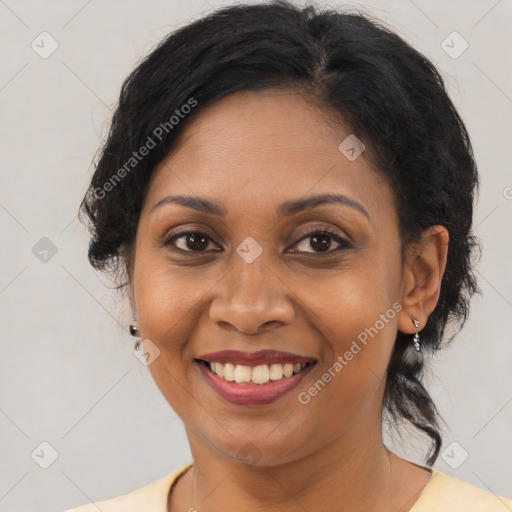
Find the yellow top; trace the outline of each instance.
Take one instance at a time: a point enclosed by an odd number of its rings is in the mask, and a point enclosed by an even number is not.
[[[421,493],[419,498],[409,512],[512,512],[512,500],[484,490],[469,483],[450,476],[438,470],[422,466],[433,473],[431,478]],[[177,480],[186,470],[192,466],[193,462],[180,469],[172,472],[153,482],[121,496],[100,501],[64,511],[65,512],[116,512],[167,512],[167,499],[170,491]]]

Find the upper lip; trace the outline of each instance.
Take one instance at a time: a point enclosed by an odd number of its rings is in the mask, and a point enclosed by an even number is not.
[[[241,365],[254,366],[266,364],[284,364],[288,363],[295,364],[301,364],[316,361],[314,358],[303,356],[288,352],[272,350],[262,350],[250,353],[237,350],[223,350],[204,354],[196,358],[210,362],[216,362],[224,364],[228,363]]]

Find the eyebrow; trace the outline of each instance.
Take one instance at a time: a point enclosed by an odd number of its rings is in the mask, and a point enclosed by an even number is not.
[[[370,220],[369,214],[366,210],[360,203],[348,196],[341,194],[327,193],[307,197],[295,200],[290,200],[283,203],[278,207],[277,212],[279,216],[289,216],[326,204],[338,204],[352,208],[360,212]],[[150,212],[154,211],[158,208],[166,204],[178,204],[202,212],[225,217],[228,211],[222,206],[207,199],[195,196],[171,195],[164,198],[158,202],[151,208]]]

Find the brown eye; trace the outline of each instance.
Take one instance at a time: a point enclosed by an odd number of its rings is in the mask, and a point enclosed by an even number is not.
[[[322,229],[313,231],[299,240],[296,245],[303,243],[307,246],[311,247],[314,251],[301,250],[292,252],[328,253],[338,250],[350,248],[351,246],[349,242],[327,229]],[[330,250],[332,246],[332,239],[339,245],[334,250]],[[309,242],[302,242],[309,238]]]
[[[178,249],[187,252],[204,252],[208,247],[210,242],[212,241],[210,236],[204,232],[196,231],[190,231],[188,232],[183,232],[178,235],[175,235],[169,238],[164,242],[164,246],[172,245]],[[181,248],[174,243],[182,239],[186,240],[184,242],[180,242]]]

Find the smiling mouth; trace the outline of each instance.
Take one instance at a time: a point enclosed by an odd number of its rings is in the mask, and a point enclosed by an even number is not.
[[[308,367],[317,363],[314,359],[305,363],[263,364],[255,366],[241,365],[229,363],[223,363],[199,359],[195,359],[196,362],[205,366],[211,372],[229,382],[234,382],[238,384],[255,385],[260,385],[276,381],[285,380],[304,371]]]

